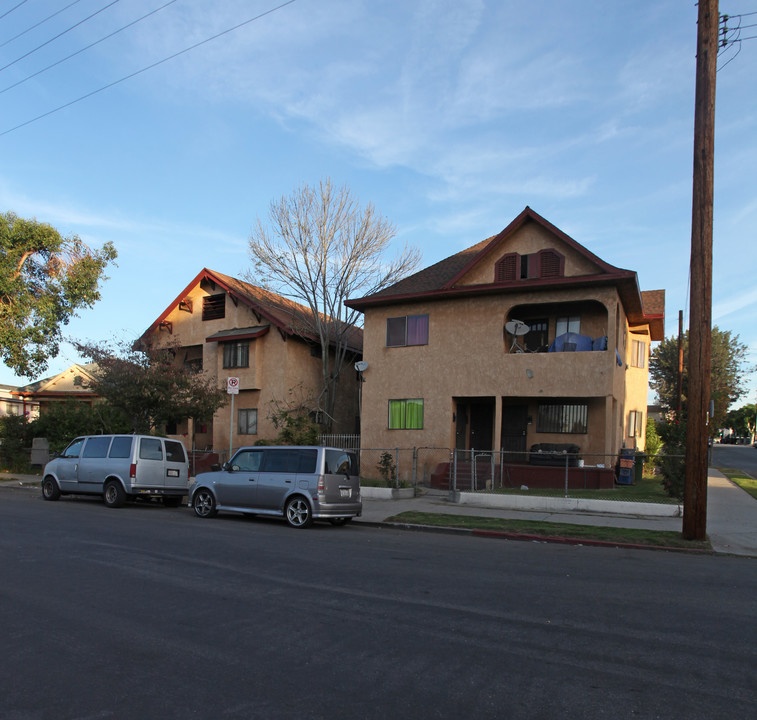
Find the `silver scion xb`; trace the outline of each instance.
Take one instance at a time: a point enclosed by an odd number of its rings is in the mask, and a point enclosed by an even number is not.
[[[355,453],[336,448],[305,446],[281,446],[271,447],[256,446],[240,448],[223,467],[211,472],[198,474],[189,489],[189,505],[198,517],[205,518],[214,516],[218,510],[245,513],[283,516],[293,528],[308,528],[315,519],[325,519],[336,525],[343,525],[362,513],[357,457]]]

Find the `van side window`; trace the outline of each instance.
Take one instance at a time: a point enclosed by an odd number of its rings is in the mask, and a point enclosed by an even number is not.
[[[139,455],[140,459],[161,460],[163,459],[162,445],[160,439],[156,438],[142,438],[140,441],[140,450]]]
[[[307,449],[305,450],[296,450],[292,451],[297,457],[296,473],[312,474],[316,472],[316,467],[318,454],[318,450],[314,449]]]
[[[237,453],[233,458],[231,462],[232,467],[237,468],[241,471],[246,472],[256,472],[260,470],[263,454],[263,450],[244,450]]]
[[[84,449],[82,456],[84,458],[103,458],[107,457],[107,453],[111,440],[111,436],[99,436],[89,438]]]
[[[185,462],[186,458],[183,443],[176,441],[166,440],[165,443],[166,457],[168,461],[177,462]]]
[[[129,458],[131,454],[132,441],[132,437],[122,436],[118,436],[113,439],[110,450],[109,455],[110,458]]]
[[[85,438],[79,438],[72,442],[63,452],[61,456],[67,458],[78,458],[85,440]]]
[[[296,472],[298,460],[296,453],[294,451],[282,449],[265,450],[263,465],[261,469],[264,472]]]

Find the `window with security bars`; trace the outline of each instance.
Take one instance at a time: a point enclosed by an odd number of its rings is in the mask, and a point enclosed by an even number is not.
[[[639,411],[629,411],[628,431],[627,434],[630,437],[641,437],[642,433],[643,412]]]
[[[538,406],[537,427],[537,433],[587,434],[588,430],[588,406],[584,402],[574,404],[543,404]]]
[[[644,368],[646,364],[646,342],[637,340],[632,340],[631,357],[631,363],[630,361],[631,367]]]
[[[233,342],[225,343],[223,349],[223,368],[240,368],[249,367],[249,340],[242,342]]]
[[[216,319],[221,319],[225,317],[225,295],[223,294],[215,295],[203,297],[203,303],[202,320],[205,321]]]

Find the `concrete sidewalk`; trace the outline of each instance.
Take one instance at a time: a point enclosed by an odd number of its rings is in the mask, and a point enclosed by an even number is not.
[[[569,499],[549,498],[552,509],[546,510],[542,508],[544,498],[531,496],[497,496],[498,507],[489,506],[491,496],[482,495],[482,505],[474,505],[470,501],[463,504],[450,501],[448,491],[430,491],[418,497],[402,500],[382,500],[364,497],[362,517],[355,522],[380,523],[393,516],[408,511],[541,521],[572,524],[682,532],[682,516],[658,515],[657,510],[644,503],[614,503],[610,501],[601,504],[602,511],[581,510]],[[708,475],[708,497],[707,530],[713,549],[717,552],[757,557],[757,500],[726,478],[717,470],[710,468]],[[507,507],[509,501],[516,501],[519,507]],[[565,508],[558,509],[561,502]]]
[[[604,502],[598,505],[579,505],[569,499],[549,498],[549,508],[545,510],[544,499],[537,496],[501,496],[481,495],[481,504],[475,504],[476,498],[466,493],[466,503],[451,502],[447,491],[428,491],[418,497],[395,500],[364,497],[362,518],[356,518],[355,523],[381,524],[391,517],[406,511],[531,520],[559,523],[681,532],[683,519],[679,516],[654,514],[658,509],[643,503],[620,503]],[[713,549],[717,552],[757,557],[757,500],[727,479],[718,470],[710,469],[708,475],[708,497],[707,530]],[[39,491],[41,476],[1,473],[0,487],[16,487]],[[670,506],[667,512],[674,513],[677,506]],[[596,512],[585,507],[602,508]]]

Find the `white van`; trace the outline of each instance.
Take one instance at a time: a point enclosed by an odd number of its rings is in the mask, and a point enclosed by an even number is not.
[[[75,438],[60,455],[45,465],[41,484],[43,499],[53,501],[66,494],[101,494],[107,507],[120,508],[128,498],[159,496],[165,505],[176,507],[187,493],[189,478],[189,462],[183,445],[180,441],[161,437],[141,435],[98,435]]]

